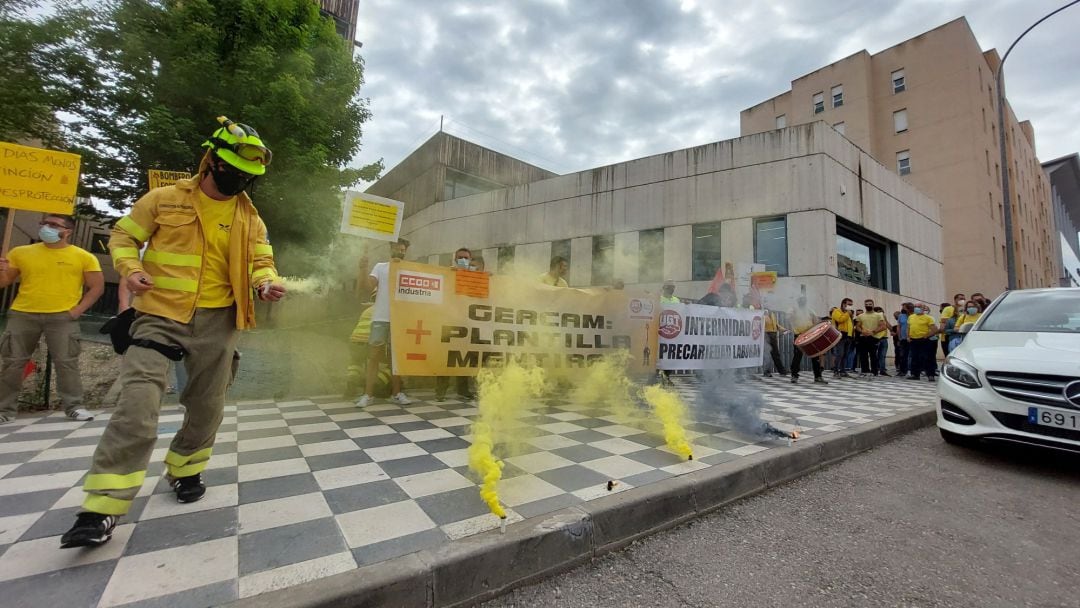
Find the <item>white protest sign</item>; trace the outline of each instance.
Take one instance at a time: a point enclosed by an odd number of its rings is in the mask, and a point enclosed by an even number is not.
[[[399,237],[404,207],[402,202],[364,193],[348,191],[345,197],[341,228],[342,233],[384,241],[396,241]]]
[[[726,308],[697,304],[669,303],[661,305],[658,326],[658,351],[657,368],[663,370],[731,369],[758,366],[762,364],[764,347],[763,314],[761,310]]]

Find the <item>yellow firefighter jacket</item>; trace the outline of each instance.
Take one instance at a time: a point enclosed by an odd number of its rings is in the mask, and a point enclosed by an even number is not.
[[[128,215],[119,220],[112,231],[109,246],[115,267],[124,279],[135,272],[144,272],[152,278],[155,287],[135,298],[133,305],[136,310],[186,323],[193,317],[204,270],[205,239],[198,213],[200,175],[171,186],[153,189],[136,202]],[[240,192],[229,243],[229,279],[237,308],[236,327],[242,329],[255,327],[254,290],[277,278],[271,247],[268,242],[266,228],[248,196]],[[139,250],[147,242],[146,250],[140,261]]]

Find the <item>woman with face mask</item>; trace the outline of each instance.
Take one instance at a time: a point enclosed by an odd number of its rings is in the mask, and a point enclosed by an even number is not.
[[[965,334],[959,332],[959,330],[968,324],[974,324],[981,316],[983,308],[980,301],[972,300],[966,302],[963,310],[958,316],[955,323],[955,330],[950,338],[949,350],[952,351],[963,341]]]

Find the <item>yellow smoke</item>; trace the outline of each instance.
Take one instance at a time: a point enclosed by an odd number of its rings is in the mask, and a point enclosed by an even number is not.
[[[478,390],[478,416],[472,427],[473,441],[469,448],[469,467],[482,481],[480,495],[493,514],[505,519],[506,514],[499,501],[497,489],[501,479],[503,463],[496,455],[496,445],[510,445],[523,427],[516,421],[545,392],[546,382],[544,370],[537,367],[524,367],[512,363],[502,369],[481,369],[477,376]]]
[[[650,386],[641,391],[627,376],[625,372],[630,354],[624,350],[606,356],[588,368],[571,395],[572,402],[585,407],[607,407],[620,424],[648,429],[644,413],[635,403],[643,399],[650,407],[654,416],[661,424],[665,442],[672,451],[685,458],[692,458],[692,452],[684,427],[688,411],[686,406],[675,392],[659,386]]]
[[[645,400],[652,408],[657,417],[662,423],[665,442],[672,451],[685,458],[692,459],[692,449],[687,439],[684,427],[687,411],[686,406],[675,392],[656,385],[645,387],[643,391],[643,396]]]
[[[620,424],[631,426],[641,426],[644,421],[641,411],[635,406],[634,396],[637,391],[636,386],[626,375],[626,369],[630,354],[626,350],[621,350],[606,355],[603,359],[594,363],[584,372],[584,376],[577,381],[575,389],[570,396],[572,402],[581,407],[607,407]]]

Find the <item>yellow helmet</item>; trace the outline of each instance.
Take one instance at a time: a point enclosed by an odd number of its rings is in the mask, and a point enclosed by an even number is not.
[[[216,119],[223,125],[213,133],[210,138],[202,143],[202,147],[208,148],[221,159],[234,167],[252,175],[263,175],[272,158],[272,152],[265,145],[254,128],[247,125],[233,122],[223,115]]]

